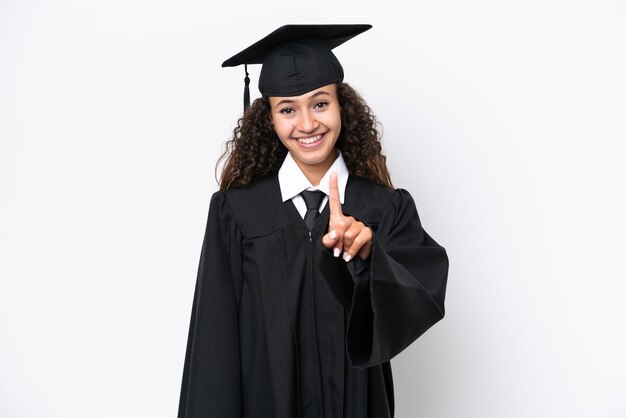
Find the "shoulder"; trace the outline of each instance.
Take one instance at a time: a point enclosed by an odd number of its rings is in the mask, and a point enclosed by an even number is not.
[[[350,175],[348,181],[347,190],[351,189],[352,193],[356,195],[369,194],[373,197],[387,199],[393,194],[394,190],[388,187],[373,183],[356,176]]]
[[[261,196],[268,193],[273,189],[278,187],[278,173],[272,173],[245,186],[230,188],[224,192],[226,196],[229,200],[237,201],[243,199],[248,199],[257,196]]]
[[[250,202],[260,200],[267,196],[275,193],[278,188],[277,174],[275,173],[269,175],[250,184],[242,187],[234,187],[224,191],[215,192],[212,199],[225,200],[234,208],[249,206]]]
[[[358,177],[350,176],[346,191],[346,211],[351,211],[363,218],[367,219],[371,222],[375,222],[384,217],[393,216],[407,206],[414,206],[414,202],[412,197],[409,192],[404,189],[395,189],[369,182]]]
[[[216,192],[217,198],[223,200],[230,213],[230,215],[241,228],[244,233],[253,235],[261,233],[256,231],[257,225],[262,225],[269,226],[274,224],[277,211],[282,203],[279,184],[278,183],[277,174],[273,173],[250,184],[243,187],[238,187],[229,189],[223,192]]]

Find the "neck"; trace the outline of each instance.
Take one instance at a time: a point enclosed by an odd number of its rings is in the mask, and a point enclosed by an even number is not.
[[[296,162],[303,173],[312,186],[318,186],[321,180],[328,170],[333,164],[337,157],[337,152],[331,152],[325,161],[318,164],[314,164],[310,165],[301,163],[296,160]]]

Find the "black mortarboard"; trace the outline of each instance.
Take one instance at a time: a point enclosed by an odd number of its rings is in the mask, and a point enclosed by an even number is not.
[[[331,50],[372,27],[368,24],[330,25],[284,25],[262,39],[222,63],[222,67],[230,67],[244,64],[246,73],[244,96],[244,110],[249,106],[249,96],[247,64],[263,64],[259,80],[259,90],[263,96],[277,96],[286,97],[300,95],[325,85],[343,81],[343,68]]]

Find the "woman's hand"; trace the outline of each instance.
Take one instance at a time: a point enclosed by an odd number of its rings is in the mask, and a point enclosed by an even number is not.
[[[345,216],[342,212],[339,192],[338,187],[338,181],[336,173],[332,173],[329,182],[329,203],[330,215],[328,232],[322,239],[323,245],[327,248],[333,248],[333,253],[336,258],[343,252],[343,259],[347,262],[351,260],[357,253],[364,261],[368,258],[371,252],[373,234],[370,228],[361,222],[350,216]]]

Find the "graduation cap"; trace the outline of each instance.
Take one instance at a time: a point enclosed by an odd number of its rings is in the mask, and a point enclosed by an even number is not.
[[[259,80],[259,90],[263,96],[273,96],[286,97],[300,95],[326,85],[342,81],[344,76],[342,66],[331,50],[372,27],[367,24],[358,24],[338,25],[331,24],[327,25],[286,25],[277,29],[265,37],[222,63],[222,67],[245,66],[244,111],[249,105],[249,79],[247,69],[247,64],[262,64]]]

